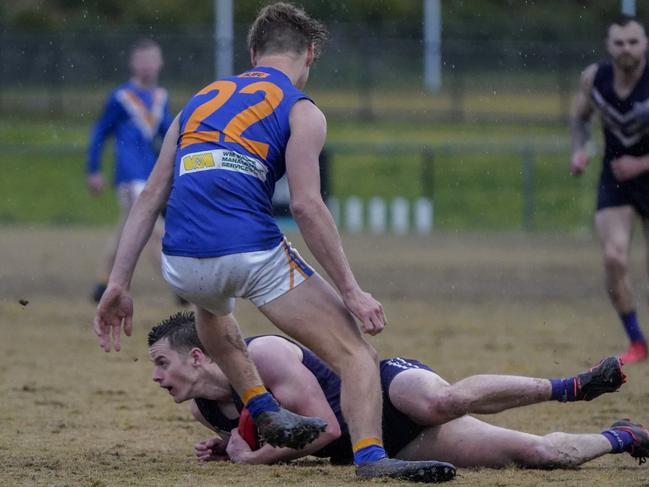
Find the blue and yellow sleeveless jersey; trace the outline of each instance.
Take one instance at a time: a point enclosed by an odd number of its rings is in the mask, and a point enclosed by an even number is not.
[[[219,80],[207,86],[194,95],[182,111],[172,187],[167,206],[163,250],[165,254],[194,257],[213,257],[237,253],[267,250],[279,245],[282,235],[273,218],[271,200],[276,182],[285,172],[284,154],[290,134],[289,118],[290,110],[298,100],[307,98],[281,71],[267,67],[258,67],[239,75]]]
[[[137,180],[146,180],[150,174],[157,158],[156,136],[163,137],[173,120],[169,108],[167,91],[160,87],[149,89],[141,87],[130,81],[121,85],[111,92],[100,117],[94,126],[88,151],[86,169],[89,175],[100,171],[102,150],[106,139],[113,134],[115,138],[115,157],[114,180],[116,185]]]

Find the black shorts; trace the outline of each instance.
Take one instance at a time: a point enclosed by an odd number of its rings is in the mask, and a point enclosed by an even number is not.
[[[420,434],[424,427],[415,423],[407,416],[398,410],[391,402],[388,393],[390,385],[394,378],[403,371],[413,369],[421,369],[435,372],[431,368],[415,359],[410,359],[398,357],[382,360],[380,364],[380,375],[383,394],[383,438],[385,450],[390,457],[393,457],[403,448]],[[329,457],[332,464],[345,465],[354,463],[350,437],[347,431],[340,438],[312,455],[320,457]]]
[[[649,218],[649,175],[645,174],[625,182],[618,182],[615,178],[609,166],[606,164],[601,173],[598,186],[597,199],[597,211],[607,208],[623,206],[632,206],[638,213],[641,217],[645,219]]]
[[[381,361],[380,366],[381,383],[383,392],[383,437],[385,450],[391,458],[395,455],[420,434],[424,427],[415,423],[407,416],[398,410],[391,402],[388,394],[390,385],[394,378],[403,371],[413,369],[421,369],[435,372],[430,367],[414,359],[397,357]]]

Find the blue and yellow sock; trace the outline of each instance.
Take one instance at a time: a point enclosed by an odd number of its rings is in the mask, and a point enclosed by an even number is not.
[[[279,404],[266,388],[263,386],[257,386],[250,389],[243,394],[242,399],[245,406],[255,421],[261,413],[268,412],[274,412],[279,410]]]
[[[601,433],[604,437],[605,436],[610,443],[612,447],[612,453],[621,453],[625,452],[629,450],[633,444],[633,437],[630,432],[614,429],[610,429],[612,430],[607,430]]]
[[[374,437],[369,437],[360,440],[355,443],[352,448],[354,457],[354,462],[357,466],[362,463],[375,462],[387,456],[380,438]]]

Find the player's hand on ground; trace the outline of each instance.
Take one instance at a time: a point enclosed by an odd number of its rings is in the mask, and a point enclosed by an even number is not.
[[[87,180],[87,186],[91,194],[95,195],[101,193],[104,187],[104,179],[101,173],[92,174],[88,175]]]
[[[612,161],[611,166],[615,178],[619,181],[626,181],[635,178],[647,170],[642,160],[636,157],[626,155]]]
[[[584,150],[578,150],[573,153],[571,160],[570,169],[570,173],[574,176],[578,176],[582,174],[586,167],[589,161],[588,153]]]
[[[194,448],[197,459],[201,462],[216,461],[226,461],[230,459],[226,451],[226,447],[228,442],[220,437],[216,436],[207,440],[202,441],[195,444]]]
[[[237,428],[235,428],[231,431],[231,435],[226,448],[226,453],[233,462],[242,464],[251,463],[251,456],[253,453],[249,445],[241,436]]]
[[[116,351],[121,350],[121,334],[122,324],[126,336],[130,336],[132,331],[133,301],[128,291],[124,288],[115,284],[109,283],[97,307],[94,322],[94,329],[98,338],[99,346],[106,352],[110,352],[112,347]]]
[[[371,335],[375,335],[381,332],[387,323],[382,304],[372,297],[372,295],[359,289],[343,295],[343,300],[346,307],[360,322],[360,327],[363,332]]]

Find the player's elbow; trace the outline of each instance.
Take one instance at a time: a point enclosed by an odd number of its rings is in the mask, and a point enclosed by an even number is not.
[[[308,194],[291,198],[290,207],[293,217],[298,220],[311,218],[321,207],[323,203],[320,195],[308,195]]]

